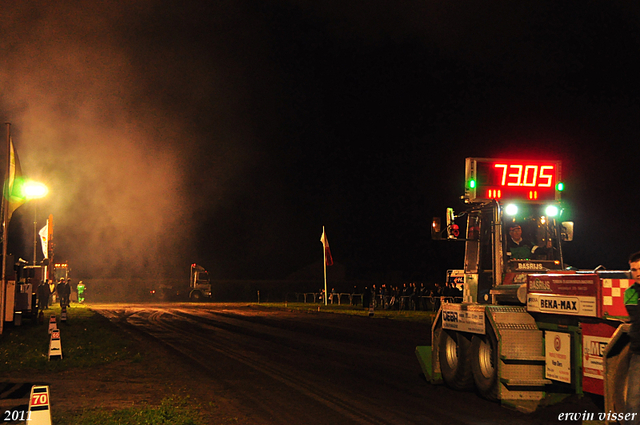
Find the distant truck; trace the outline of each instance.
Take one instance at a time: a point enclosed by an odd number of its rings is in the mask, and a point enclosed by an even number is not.
[[[55,263],[53,266],[53,278],[54,282],[59,282],[60,278],[61,279],[67,280],[69,277],[70,268],[68,263],[64,262],[65,263]]]
[[[163,301],[174,300],[182,300],[187,299],[194,302],[203,301],[206,299],[211,299],[212,293],[212,287],[207,270],[195,263],[190,266],[190,277],[188,285],[170,285],[162,284],[156,289],[151,289],[151,295],[156,297]]]
[[[212,293],[212,289],[208,272],[202,267],[195,264],[191,264],[190,276],[189,299],[193,301],[202,301],[205,297],[211,299]]]

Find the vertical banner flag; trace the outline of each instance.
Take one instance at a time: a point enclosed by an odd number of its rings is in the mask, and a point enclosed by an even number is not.
[[[47,224],[39,231],[39,235],[41,239],[41,244],[44,257],[46,260],[48,257],[48,251],[49,253],[48,245],[49,239],[48,241],[49,233],[48,229],[49,225],[47,221]]]
[[[11,139],[10,144],[9,173],[8,178],[5,182],[4,193],[5,198],[8,200],[8,210],[6,216],[6,223],[10,222],[13,212],[26,201],[26,196],[23,188],[24,184],[24,180],[22,176],[22,172],[19,160],[12,141]]]
[[[323,232],[320,240],[323,244],[325,252],[325,259],[326,265],[330,265],[329,266],[333,265],[333,260],[331,254],[328,240],[323,226]]]

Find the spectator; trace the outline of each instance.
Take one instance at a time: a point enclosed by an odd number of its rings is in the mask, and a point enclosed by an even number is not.
[[[37,299],[38,309],[41,311],[45,310],[49,308],[49,303],[50,291],[48,283],[45,280],[38,285],[37,290]]]
[[[71,279],[67,279],[64,283],[63,290],[63,296],[64,306],[67,307],[70,305],[71,285]]]
[[[363,307],[364,309],[368,309],[370,307],[371,299],[371,292],[368,287],[365,287],[364,290],[362,300]]]
[[[65,281],[62,277],[57,284],[55,292],[61,307],[65,307],[64,300],[65,299],[64,294],[65,288],[64,290],[65,282]]]

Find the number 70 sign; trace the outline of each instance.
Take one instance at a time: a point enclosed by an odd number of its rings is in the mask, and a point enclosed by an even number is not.
[[[28,423],[31,423],[41,425],[51,425],[51,414],[49,404],[49,386],[32,386],[29,402],[29,419]]]
[[[48,406],[49,402],[49,400],[48,393],[35,393],[37,394],[32,394],[31,399],[31,405],[32,407],[39,406]]]

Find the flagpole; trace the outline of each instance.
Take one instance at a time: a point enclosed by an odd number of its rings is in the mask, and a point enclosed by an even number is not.
[[[328,305],[327,298],[327,264],[326,251],[327,253],[326,247],[324,242],[323,244],[323,255],[324,259],[323,263],[324,267],[324,302],[325,306]],[[323,225],[323,236],[326,242],[326,239],[325,230]]]
[[[8,238],[7,235],[8,227],[7,220],[8,200],[6,194],[3,192],[2,203],[2,270],[0,296],[0,334],[3,334],[6,305],[6,268],[7,242]],[[6,124],[7,134],[6,147],[7,153],[6,168],[4,184],[6,185],[9,176],[10,164],[10,141],[11,133],[10,128],[11,124],[7,122]]]
[[[48,243],[47,241],[48,248],[47,257],[49,261],[47,266],[45,279],[48,285],[48,280],[51,279],[51,275],[54,267],[53,259],[54,261],[54,253],[53,234],[54,226],[53,219],[53,215],[51,213],[48,220]]]

